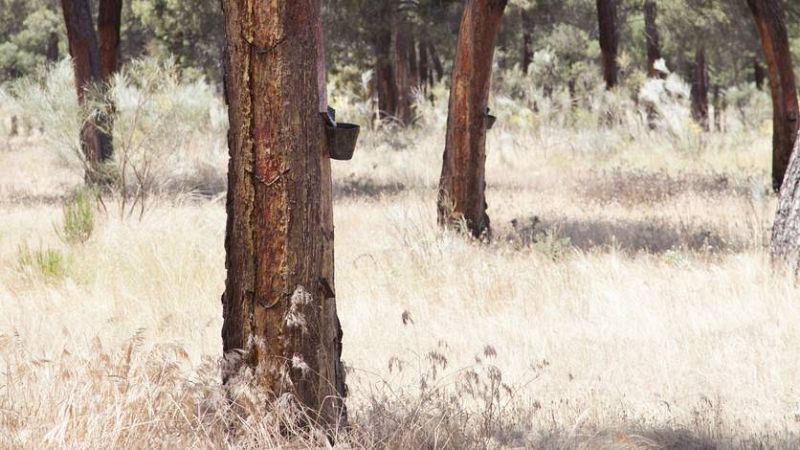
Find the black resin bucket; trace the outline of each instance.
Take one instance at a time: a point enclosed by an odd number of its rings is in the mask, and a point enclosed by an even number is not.
[[[330,153],[330,157],[335,160],[350,160],[353,156],[360,131],[360,127],[358,125],[346,123],[337,123],[335,127],[327,126],[328,141]]]

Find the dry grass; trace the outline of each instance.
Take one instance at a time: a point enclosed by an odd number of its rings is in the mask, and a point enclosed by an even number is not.
[[[336,163],[337,286],[350,391],[348,403],[354,429],[337,433],[340,446],[362,448],[604,448],[608,449],[797,448],[800,443],[800,358],[800,290],[789,278],[771,272],[764,249],[775,205],[766,187],[769,136],[762,132],[694,136],[692,146],[643,131],[627,137],[619,131],[497,128],[491,135],[488,166],[490,215],[498,237],[490,245],[471,242],[436,229],[434,200],[443,143],[440,122],[399,136],[368,132],[353,163]],[[110,199],[87,243],[67,245],[58,238],[63,198],[81,178],[61,167],[36,139],[14,138],[0,154],[0,218],[0,448],[300,448],[326,445],[324,436],[307,431],[290,441],[282,427],[291,422],[284,407],[266,412],[263,399],[239,386],[232,391],[237,404],[229,405],[218,379],[224,259],[224,209],[222,201],[177,196],[155,200],[142,220],[120,219]],[[56,252],[63,257],[63,272],[46,271],[36,264],[19,262],[23,244],[32,252]]]

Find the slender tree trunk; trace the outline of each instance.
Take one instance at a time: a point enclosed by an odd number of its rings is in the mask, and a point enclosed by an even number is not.
[[[714,127],[717,132],[722,132],[724,120],[723,121],[724,107],[724,103],[723,96],[720,85],[714,85],[713,94],[714,120]]]
[[[410,36],[408,60],[409,60],[410,66],[411,83],[413,88],[419,88],[421,76],[420,78],[419,64],[417,52],[417,46],[415,38],[413,33],[411,33]]]
[[[764,82],[767,76],[765,69],[761,64],[760,60],[758,58],[754,58],[754,63],[753,67],[754,73],[754,80],[757,90],[763,90]]]
[[[376,65],[375,70],[376,86],[378,97],[378,102],[379,118],[382,120],[394,118],[397,114],[397,100],[398,96],[395,78],[395,71],[393,62],[392,41],[392,25],[376,29],[374,37],[374,45]],[[393,24],[391,4],[387,2],[382,4],[382,9],[379,14],[385,19],[387,24]]]
[[[444,71],[442,62],[440,57],[432,41],[428,41],[428,52],[431,58],[433,70],[435,75],[435,82],[441,81],[444,77]]]
[[[708,73],[704,47],[701,44],[696,51],[691,92],[692,106],[692,115],[695,121],[701,126],[704,131],[709,131],[708,99],[709,83]]]
[[[62,9],[64,14],[70,53],[73,61],[76,88],[79,102],[82,106],[87,104],[91,87],[102,82],[100,53],[96,34],[93,23],[90,5],[88,0],[62,0]],[[89,119],[84,124],[81,131],[81,146],[87,161],[86,176],[87,182],[92,183],[103,182],[104,177],[101,166],[103,162],[111,158],[113,151],[110,133],[102,127],[102,122]]]
[[[46,53],[46,57],[48,62],[57,62],[59,59],[59,37],[57,32],[51,32],[49,36],[48,41]]]
[[[532,35],[534,24],[533,18],[530,12],[523,9],[521,11],[521,16],[523,40],[522,57],[522,68],[524,73],[528,74],[529,67],[533,60]]]
[[[397,18],[398,22],[395,29],[394,44],[394,61],[396,88],[398,96],[397,113],[397,118],[404,127],[412,124],[414,112],[413,109],[413,96],[412,91],[413,81],[410,57],[412,44],[410,24],[401,11]]]
[[[490,221],[486,212],[487,206],[485,198],[486,118],[495,42],[507,0],[467,0],[460,28],[451,86],[446,142],[439,190],[438,209],[439,225],[450,226],[464,221],[471,234],[476,237],[490,235]]]
[[[782,11],[778,0],[747,0],[753,13],[767,63],[770,88],[773,105],[773,188],[776,192],[780,190],[791,156],[798,128],[798,105],[794,71],[791,50]]]
[[[616,0],[596,0],[597,6],[599,25],[599,39],[602,55],[603,73],[607,88],[611,89],[618,84],[618,65],[617,60],[618,48],[617,9],[617,4]]]
[[[334,427],[346,421],[344,406],[344,372],[340,361],[341,331],[337,320],[333,276],[333,235],[330,186],[330,165],[321,110],[324,106],[321,67],[321,0],[267,1],[254,4],[248,0],[223,0],[226,36],[225,89],[229,112],[229,165],[227,207],[226,258],[227,280],[223,298],[223,346],[228,363],[222,378],[229,384],[245,367],[253,370],[256,386],[273,398],[287,396],[303,406],[315,421]]]
[[[645,13],[645,26],[647,53],[648,75],[651,78],[659,77],[659,74],[655,67],[656,62],[661,59],[660,40],[657,24],[657,5],[655,0],[647,0],[644,7]]]
[[[430,68],[428,59],[427,46],[424,39],[421,39],[418,44],[419,68],[419,75],[420,79],[419,82],[421,89],[426,93],[430,84],[431,80]]]

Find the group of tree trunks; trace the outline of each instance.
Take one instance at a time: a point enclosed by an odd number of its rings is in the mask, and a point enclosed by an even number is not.
[[[97,31],[95,29],[90,0],[61,0],[66,27],[70,54],[73,60],[76,87],[79,103],[85,107],[91,103],[103,104],[103,89],[117,69],[120,38],[122,0],[100,0]],[[93,111],[90,117],[83,125],[80,135],[81,146],[86,162],[86,176],[88,183],[102,183],[105,178],[101,165],[113,156],[113,147],[111,114],[112,106],[106,105]],[[51,38],[47,54],[57,58],[57,38]],[[99,98],[89,98],[94,94]]]
[[[375,88],[378,100],[378,117],[384,121],[392,121],[403,126],[411,125],[415,119],[415,97],[416,93],[425,91],[436,82],[442,79],[444,75],[443,65],[434,45],[424,32],[419,33],[415,31],[409,16],[411,13],[409,4],[384,1],[377,6],[379,14],[388,26],[377,27],[373,34],[373,45],[375,56]]]
[[[253,368],[257,387],[278,397],[289,394],[313,421],[333,427],[346,424],[345,376],[341,360],[342,333],[337,314],[334,281],[332,191],[331,170],[325,120],[327,113],[326,74],[320,0],[267,1],[223,0],[226,33],[225,91],[229,112],[229,161],[226,241],[226,288],[222,297],[224,320],[222,335],[227,364],[223,376],[228,384]],[[471,235],[480,238],[490,236],[490,221],[487,214],[485,169],[488,102],[495,42],[508,0],[467,0],[460,27],[451,84],[446,140],[438,198],[438,221],[443,227],[465,227]],[[787,32],[778,0],[748,0],[762,42],[774,109],[773,186],[781,195],[773,235],[774,260],[787,262],[796,274],[800,268],[800,169],[797,95]],[[372,39],[375,52],[375,82],[381,119],[395,120],[406,125],[413,121],[413,92],[443,78],[443,66],[430,39],[417,38],[403,9],[382,1],[382,17],[389,17],[390,26],[377,29]],[[101,0],[96,32],[88,0],[61,0],[80,104],[89,105],[94,86],[105,85],[117,69],[122,0]],[[596,0],[604,79],[609,90],[618,84],[618,40],[616,0]],[[89,165],[86,178],[96,177],[99,165],[113,155],[108,111],[96,111],[81,129],[81,144]],[[705,49],[697,46],[692,87],[692,114],[705,128],[709,128],[708,103],[709,83]],[[655,62],[660,58],[656,0],[644,2],[648,75],[656,78]],[[532,18],[523,13],[524,37],[522,60],[526,70],[532,59]],[[58,59],[57,37],[50,37],[48,58]],[[755,60],[755,84],[763,84],[764,68]],[[714,90],[715,111],[722,107],[718,86]],[[720,115],[713,119],[721,129]]]

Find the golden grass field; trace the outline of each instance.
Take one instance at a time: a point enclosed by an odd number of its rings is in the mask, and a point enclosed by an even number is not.
[[[764,130],[703,135],[695,132],[681,146],[656,133],[625,134],[618,131],[499,127],[489,136],[487,193],[494,234],[492,243],[473,242],[435,227],[435,193],[443,146],[443,129],[429,126],[399,134],[366,132],[353,162],[335,163],[336,283],[349,377],[349,409],[354,429],[339,434],[341,448],[531,448],[566,449],[800,448],[800,290],[790,277],[772,271],[766,247],[776,199],[768,190],[770,134]],[[291,439],[280,433],[281,413],[265,411],[254,393],[242,394],[242,405],[229,407],[216,368],[221,354],[221,295],[224,285],[224,202],[221,197],[174,195],[150,199],[143,217],[120,218],[118,202],[108,198],[98,213],[93,235],[85,244],[67,244],[59,237],[65,193],[82,183],[80,175],[66,169],[36,136],[0,141],[0,448],[301,448],[328,445],[313,431]],[[24,256],[45,254],[55,249],[60,261],[42,265]]]

